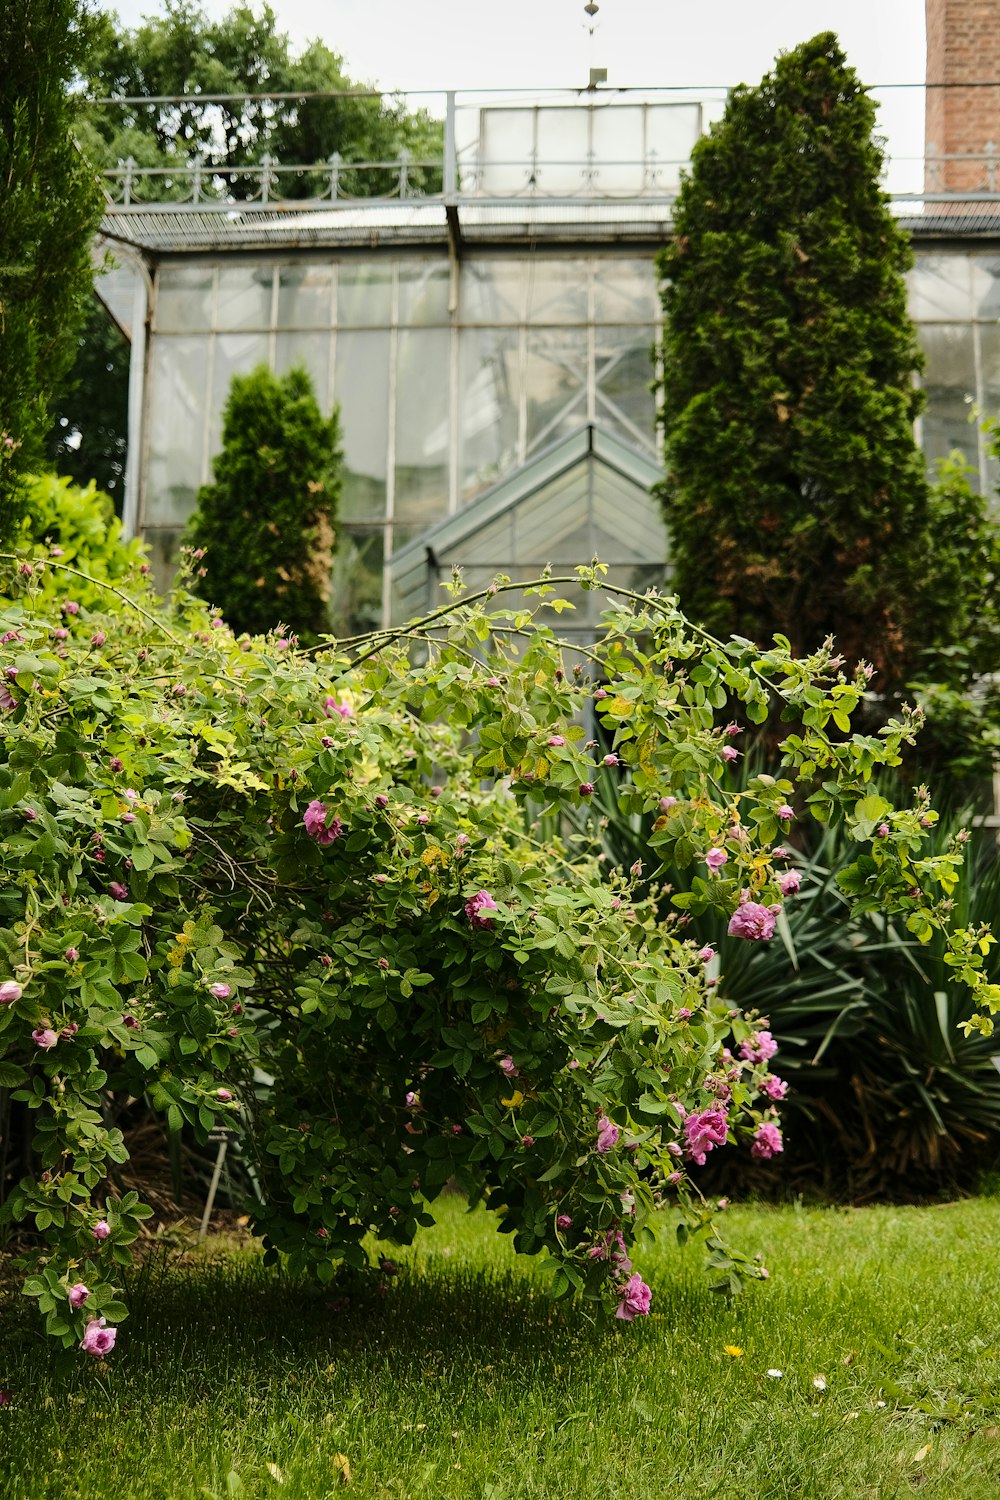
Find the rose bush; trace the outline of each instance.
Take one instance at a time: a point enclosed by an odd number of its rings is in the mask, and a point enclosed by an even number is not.
[[[680,866],[722,849],[683,901],[733,917],[733,941],[766,941],[781,918],[783,873],[773,847],[798,789],[818,817],[846,819],[860,855],[843,877],[861,905],[897,910],[917,936],[946,930],[953,966],[990,1012],[1000,998],[981,973],[985,931],[948,930],[958,850],[922,857],[924,807],[895,811],[867,789],[874,768],[894,764],[916,727],[909,716],[872,738],[849,733],[865,674],[847,682],[829,648],[796,662],[783,641],[766,653],[741,640],[723,646],[689,626],[670,599],[616,595],[596,644],[568,654],[544,620],[563,604],[544,580],[505,609],[503,579],[484,598],[458,599],[407,630],[303,653],[287,637],[235,638],[214,613],[181,590],[161,607],[136,567],[101,608],[75,599],[76,573],[40,554],[11,560],[0,614],[3,748],[0,752],[0,1085],[35,1118],[33,1150],[3,1209],[29,1239],[25,1283],[54,1339],[103,1357],[126,1310],[114,1284],[148,1209],[112,1183],[127,1150],[105,1109],[110,1099],[141,1098],[202,1141],[218,1122],[240,1130],[261,1190],[251,1218],[270,1255],[328,1281],[337,1262],[369,1265],[366,1236],[406,1245],[447,1181],[488,1202],[521,1251],[546,1253],[556,1295],[577,1290],[626,1322],[650,1305],[630,1253],[650,1240],[652,1211],[666,1201],[707,1241],[713,1284],[726,1292],[767,1270],[722,1243],[685,1170],[729,1140],[766,1159],[782,1148],[766,1018],[729,1009],[706,977],[706,954],[635,898],[630,882],[550,833],[554,814],[613,777],[625,808],[657,810],[656,851]],[[760,775],[738,792],[731,772],[732,704],[760,723],[777,694],[790,721],[779,776]],[[604,587],[598,566],[578,570],[583,588]]]

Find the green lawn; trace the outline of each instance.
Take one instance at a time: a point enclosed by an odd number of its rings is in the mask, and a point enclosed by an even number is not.
[[[654,1288],[653,1316],[597,1334],[576,1307],[548,1302],[531,1264],[518,1264],[482,1212],[467,1217],[456,1199],[437,1205],[438,1222],[401,1261],[403,1272],[382,1294],[370,1289],[342,1306],[339,1291],[288,1282],[245,1253],[147,1276],[113,1357],[102,1365],[80,1356],[68,1374],[58,1375],[26,1309],[11,1295],[0,1306],[0,1382],[14,1397],[0,1412],[0,1492],[5,1496],[155,1500],[239,1496],[310,1500],[344,1494],[346,1460],[355,1497],[557,1497],[561,1500],[651,1500],[931,1496],[970,1500],[1000,1495],[1000,1200],[984,1199],[934,1208],[856,1210],[738,1209],[729,1214],[731,1238],[745,1249],[763,1250],[773,1278],[730,1306],[704,1288],[700,1249],[678,1250],[669,1232],[639,1267]]]

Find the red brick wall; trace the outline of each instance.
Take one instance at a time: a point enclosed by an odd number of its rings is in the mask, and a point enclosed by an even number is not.
[[[964,155],[985,156],[988,141],[1000,148],[1000,0],[925,0],[927,49],[927,92],[925,137],[928,155]],[[925,186],[928,191],[972,191],[985,185],[985,164],[981,161],[945,162],[936,167],[928,160]],[[995,81],[997,88],[933,88],[933,83],[963,84]],[[1000,172],[995,185],[1000,188]]]

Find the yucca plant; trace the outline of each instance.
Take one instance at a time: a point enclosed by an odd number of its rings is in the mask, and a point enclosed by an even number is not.
[[[840,828],[801,828],[800,839],[815,835],[811,849],[790,853],[801,874],[801,890],[788,900],[771,943],[748,944],[726,937],[725,922],[710,915],[682,917],[671,907],[670,894],[687,888],[692,871],[660,870],[648,846],[651,823],[622,813],[611,796],[596,811],[604,853],[610,868],[642,867],[642,878],[661,882],[663,921],[689,923],[689,934],[717,949],[720,991],[735,1005],[767,1015],[780,1048],[775,1067],[791,1086],[782,1107],[787,1149],[780,1166],[757,1167],[719,1152],[705,1186],[724,1191],[737,1180],[769,1194],[803,1192],[854,1202],[876,1199],[921,1200],[968,1190],[1000,1156],[1000,1079],[992,1057],[1000,1052],[998,1040],[962,1035],[963,999],[949,979],[941,944],[922,945],[898,923],[876,914],[854,916],[832,873],[850,862],[851,854]],[[993,834],[982,828],[971,833],[957,916],[963,925],[995,920],[1000,908],[1000,859]],[[956,809],[941,818],[931,840],[935,848],[944,847],[967,820]],[[988,957],[992,978],[1000,979],[1000,949]]]

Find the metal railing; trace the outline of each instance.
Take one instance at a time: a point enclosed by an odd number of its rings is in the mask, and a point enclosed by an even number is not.
[[[664,153],[645,143],[634,154],[609,156],[589,144],[598,120],[619,109],[665,112],[676,106],[699,115],[690,146],[724,102],[724,90],[695,98],[689,90],[642,90],[640,100],[630,91],[587,91],[553,98],[443,94],[442,154],[415,158],[404,148],[394,160],[354,161],[335,153],[323,162],[285,164],[264,153],[258,161],[233,165],[194,158],[164,165],[141,166],[130,158],[103,172],[110,215],[152,210],[245,211],[429,204],[606,204],[636,202],[669,206],[674,200],[690,154]],[[1000,147],[990,138],[979,152],[940,154],[931,147],[887,154],[883,185],[901,213],[910,205],[941,205],[1000,200]],[[540,144],[548,107],[586,112],[587,149],[576,154],[554,153]],[[512,109],[536,120],[532,142],[520,154],[496,153],[492,131],[499,136]],[[202,107],[211,100],[196,96],[184,102]],[[899,96],[886,95],[898,113]],[[141,101],[98,101],[133,106]],[[145,106],[179,101],[147,100]]]

